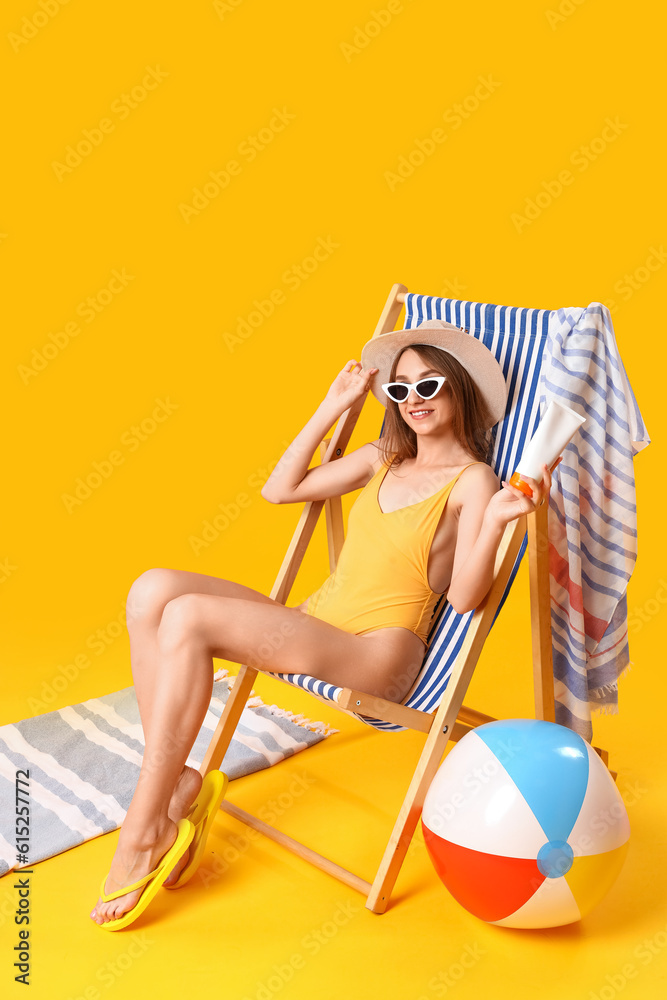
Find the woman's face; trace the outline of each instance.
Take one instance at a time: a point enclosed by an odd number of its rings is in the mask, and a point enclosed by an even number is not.
[[[452,415],[451,389],[446,381],[435,395],[426,401],[419,396],[414,388],[411,389],[406,400],[396,404],[405,422],[418,434],[430,434],[450,423]],[[439,371],[428,367],[428,363],[415,350],[408,348],[400,355],[394,380],[414,383],[431,375],[441,375]]]

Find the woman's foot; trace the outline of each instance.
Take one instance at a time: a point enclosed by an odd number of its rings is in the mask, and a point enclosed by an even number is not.
[[[105,882],[104,891],[108,894],[116,891],[147,875],[156,868],[162,858],[175,842],[178,832],[176,823],[168,818],[163,827],[155,830],[150,834],[144,833],[140,835],[123,825],[110,870]],[[104,903],[100,897],[90,916],[99,925],[121,916],[134,906],[147,886],[145,886]]]
[[[169,818],[176,823],[187,815],[192,805],[200,791],[203,779],[200,771],[185,765],[180,775],[169,805],[168,812]],[[188,862],[190,855],[189,847],[180,858],[163,885],[169,886],[177,880],[181,871]]]

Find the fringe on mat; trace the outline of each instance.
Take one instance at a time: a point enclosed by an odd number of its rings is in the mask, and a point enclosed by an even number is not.
[[[321,735],[326,736],[338,733],[340,731],[326,722],[307,719],[303,714],[296,714],[288,710],[283,709],[275,705],[267,705],[252,689],[246,703],[247,707],[254,708],[264,707],[274,716],[286,718],[296,725]],[[226,669],[222,668],[214,674],[214,681],[224,679],[228,681],[229,689],[233,687],[237,675],[230,675]]]

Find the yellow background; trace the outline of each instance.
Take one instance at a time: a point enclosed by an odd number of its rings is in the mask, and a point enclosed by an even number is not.
[[[268,843],[252,841],[210,893],[192,888],[156,902],[141,923],[151,944],[110,980],[99,970],[128,951],[130,935],[105,935],[87,918],[118,836],[100,837],[35,868],[33,996],[49,996],[181,994],[202,988],[229,997],[254,997],[294,952],[306,963],[275,995],[328,997],[383,992],[407,998],[443,996],[443,976],[469,944],[484,953],[452,988],[458,997],[563,996],[626,990],[626,996],[661,996],[667,948],[660,944],[644,966],[634,950],[665,931],[663,755],[657,712],[665,703],[664,650],[666,579],[663,518],[664,297],[664,203],[662,34],[651,5],[583,0],[452,5],[423,0],[325,5],[247,0],[181,5],[10,0],[3,8],[4,204],[0,226],[4,273],[4,501],[1,580],[3,663],[2,724],[132,684],[123,603],[133,579],[150,566],[166,566],[228,577],[269,594],[301,508],[268,504],[258,495],[262,481],[325,394],[337,371],[369,340],[392,282],[422,293],[543,309],[605,302],[612,310],[619,348],[653,442],[636,460],[640,560],[629,588],[632,669],[621,682],[619,716],[594,717],[594,742],[609,749],[633,829],[628,861],[605,902],[583,923],[540,933],[489,928],[464,911],[439,884],[418,835],[384,917],[365,911],[362,898]],[[313,750],[232,786],[230,796],[253,811],[303,773],[315,782],[280,821],[283,828],[369,878],[378,861],[422,739],[415,734],[381,735],[278,682],[262,677],[256,690],[271,702],[332,722],[342,731]],[[525,566],[485,651],[465,702],[501,718],[533,713]],[[288,602],[298,604],[329,574],[320,528]],[[303,939],[334,916],[342,900],[357,910],[316,955],[306,951]],[[3,977],[11,991],[12,889],[0,885]],[[112,455],[111,475],[70,511],[65,496]],[[383,410],[371,396],[357,425],[351,448],[378,435]],[[240,166],[195,214],[183,208],[232,159]],[[209,844],[219,854],[244,830],[223,813]],[[246,338],[228,339],[273,292],[279,301]],[[230,514],[228,527],[201,548],[192,541],[222,508]],[[420,146],[430,151],[408,177],[396,181],[399,164]],[[150,417],[160,399],[172,410],[138,439],[132,429]],[[515,220],[542,191],[553,196],[527,225]],[[330,248],[313,273],[296,270],[318,245]],[[87,131],[98,144],[62,168]],[[127,276],[110,297],[104,292],[116,271]],[[88,323],[87,298],[102,308]],[[637,973],[619,986],[627,962]],[[250,160],[250,136],[262,147]]]

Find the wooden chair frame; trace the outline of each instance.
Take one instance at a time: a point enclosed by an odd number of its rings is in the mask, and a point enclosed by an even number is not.
[[[384,913],[422,810],[426,793],[450,740],[456,741],[473,728],[495,719],[462,704],[485,640],[490,629],[526,532],[528,545],[535,718],[555,721],[551,634],[547,523],[549,504],[508,524],[499,547],[490,591],[474,613],[439,708],[430,714],[347,688],[343,689],[336,707],[350,714],[382,719],[427,734],[423,749],[372,884],[228,801],[223,801],[222,809],[366,896],[366,907],[375,913]],[[330,565],[333,572],[344,540],[341,497],[305,503],[270,596],[285,605],[323,506],[325,510]],[[200,769],[202,773],[220,767],[259,670],[242,664]],[[364,395],[339,418],[332,435],[320,444],[322,463],[334,460],[344,454],[365,399]],[[393,285],[377,325],[375,337],[394,329],[408,290],[399,283]],[[608,751],[593,747],[607,766]]]

